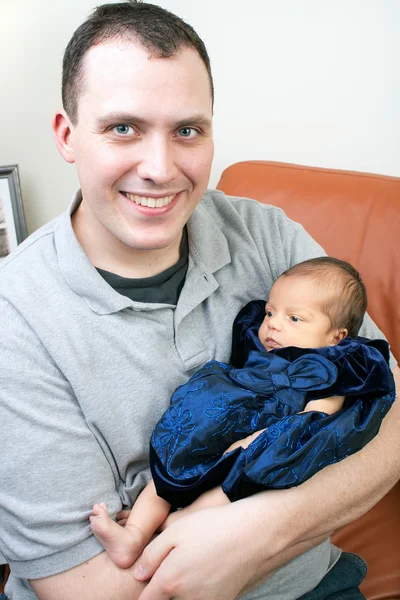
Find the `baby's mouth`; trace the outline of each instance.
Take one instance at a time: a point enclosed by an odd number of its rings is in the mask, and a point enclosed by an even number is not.
[[[270,346],[278,348],[282,346],[272,338],[267,338],[266,340],[266,344]]]

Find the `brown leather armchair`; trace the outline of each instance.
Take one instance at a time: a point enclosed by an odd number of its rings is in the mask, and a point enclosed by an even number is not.
[[[222,175],[218,188],[231,195],[251,197],[263,202],[282,207],[290,217],[302,223],[312,236],[324,247],[328,254],[348,260],[360,271],[368,289],[370,314],[386,335],[396,357],[400,360],[400,252],[396,252],[396,246],[400,238],[400,179],[370,174],[314,168],[288,164],[259,161],[250,161],[231,165]],[[385,498],[363,517],[335,533],[334,542],[345,550],[356,552],[366,560],[369,570],[361,589],[368,600],[400,600],[400,482]]]
[[[306,229],[324,248],[328,254],[348,261],[359,270],[367,287],[369,304],[367,310],[389,340],[393,353],[400,362],[400,251],[396,250],[400,239],[400,178],[363,173],[316,168],[283,163],[260,161],[247,161],[232,165],[224,171],[217,187],[230,195],[253,198],[261,202],[281,207],[289,217],[303,224]],[[362,556],[368,565],[368,574],[360,589],[368,600],[400,600],[400,481],[374,508],[361,518],[336,532],[333,539],[334,543],[345,550],[354,552]]]

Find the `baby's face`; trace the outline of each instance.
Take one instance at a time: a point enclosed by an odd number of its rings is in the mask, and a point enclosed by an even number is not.
[[[322,292],[315,283],[304,277],[288,276],[281,276],[272,287],[269,299],[266,304],[266,315],[259,329],[259,339],[267,351],[277,348],[292,346],[303,348],[317,348],[330,345],[335,345],[339,341],[336,337],[337,331],[332,329],[330,319],[321,312],[321,299],[316,296]]]

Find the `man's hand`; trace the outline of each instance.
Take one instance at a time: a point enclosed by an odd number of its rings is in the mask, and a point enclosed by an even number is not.
[[[147,587],[140,596],[138,600],[210,600],[210,598],[221,600],[234,600],[241,595],[248,584],[257,585],[257,572],[265,558],[265,534],[262,541],[255,536],[250,535],[250,523],[249,506],[245,500],[236,503],[207,509],[190,514],[172,524],[145,549],[134,570],[134,577],[145,582],[151,578]]]
[[[288,490],[262,493],[227,505],[205,509],[188,515],[175,522],[149,544],[136,564],[133,573],[138,580],[150,581],[137,600],[236,600],[262,583],[278,567],[322,541],[328,536],[290,546],[279,515],[284,517],[287,506]],[[275,518],[271,521],[266,517],[268,504]]]

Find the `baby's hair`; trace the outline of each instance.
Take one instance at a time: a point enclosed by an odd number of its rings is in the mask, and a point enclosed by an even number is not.
[[[362,324],[367,307],[367,295],[365,286],[358,271],[350,263],[331,257],[319,257],[299,263],[284,272],[282,276],[288,277],[292,276],[310,278],[322,290],[329,292],[321,302],[321,310],[330,320],[332,328],[347,328],[349,336],[356,337]]]

